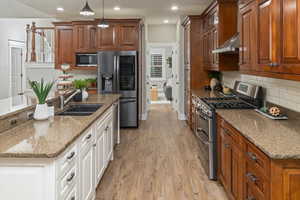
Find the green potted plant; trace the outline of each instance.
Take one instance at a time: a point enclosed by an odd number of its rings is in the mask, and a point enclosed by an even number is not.
[[[76,79],[78,80],[74,80],[73,83],[75,88],[81,90],[81,93],[78,93],[78,94],[74,96],[74,101],[80,101],[84,100],[88,98],[88,94],[86,90],[87,86],[87,81],[83,79]]]
[[[46,102],[47,97],[51,90],[54,84],[54,81],[46,83],[45,84],[43,77],[40,82],[28,80],[29,84],[36,96],[38,101],[38,103],[36,106],[34,114],[34,119],[39,120],[43,120],[48,119],[49,115],[48,108],[48,106]]]

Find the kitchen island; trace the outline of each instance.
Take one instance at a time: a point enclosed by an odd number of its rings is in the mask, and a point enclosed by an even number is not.
[[[37,121],[31,120],[12,129],[6,131],[0,134],[0,191],[1,199],[18,200],[75,200],[79,199],[86,200],[94,199],[96,188],[105,170],[109,163],[113,158],[114,134],[118,134],[113,130],[113,110],[119,102],[120,95],[116,94],[106,95],[100,95],[91,95],[85,104],[102,104],[101,108],[91,115],[87,116],[61,116],[57,115],[45,121]]]

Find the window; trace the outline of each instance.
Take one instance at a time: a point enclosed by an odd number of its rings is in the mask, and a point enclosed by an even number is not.
[[[151,69],[150,74],[151,78],[163,78],[163,58],[162,54],[153,53],[152,55],[151,53]]]

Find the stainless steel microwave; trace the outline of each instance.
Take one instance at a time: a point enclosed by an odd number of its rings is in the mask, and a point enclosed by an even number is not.
[[[88,66],[86,67],[93,66],[97,66],[97,54],[76,54],[76,66],[80,67],[80,66],[84,67],[82,66]]]

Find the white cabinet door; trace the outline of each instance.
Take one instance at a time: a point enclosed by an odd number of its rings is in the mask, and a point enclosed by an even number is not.
[[[89,200],[93,197],[95,192],[94,181],[94,175],[95,177],[94,168],[94,157],[92,145],[90,145],[84,149],[83,150],[81,153],[80,162],[81,167],[80,168],[80,178],[81,200]]]
[[[113,122],[111,117],[109,118],[108,118],[106,130],[106,155],[107,165],[112,158],[113,148]]]
[[[95,158],[95,163],[96,181],[95,186],[96,188],[104,172],[106,166],[105,151],[105,133],[106,123],[104,122],[96,126],[96,133]]]

